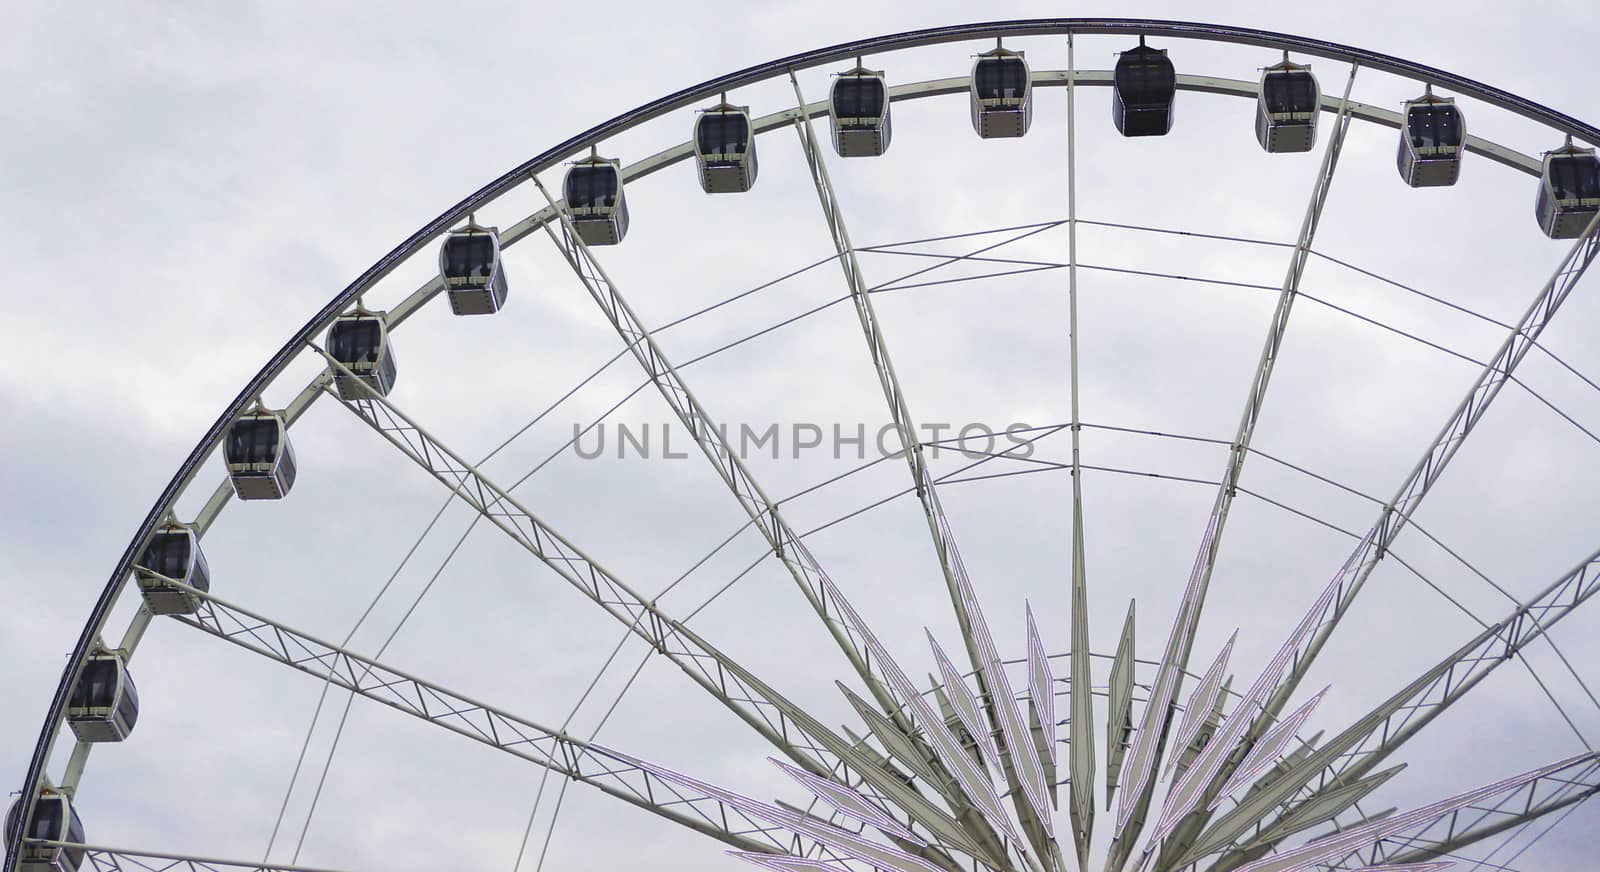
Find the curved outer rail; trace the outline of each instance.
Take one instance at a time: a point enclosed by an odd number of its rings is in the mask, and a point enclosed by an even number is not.
[[[146,541],[216,447],[229,423],[243,412],[330,321],[404,261],[460,221],[523,182],[529,175],[551,168],[600,141],[651,120],[725,92],[794,71],[869,55],[918,47],[991,38],[1079,34],[1169,37],[1248,45],[1347,62],[1445,88],[1482,101],[1590,143],[1600,143],[1600,129],[1507,91],[1423,64],[1338,43],[1251,28],[1151,19],[1055,18],[966,24],[917,30],[847,42],[762,63],[668,94],[599,124],[552,147],[507,172],[437,216],[372,265],[307,321],[256,373],[216,419],[178,469],[140,525],[94,605],[72,651],[46,715],[22,787],[24,819],[30,814],[58,733],[68,697]],[[16,872],[20,856],[17,845],[8,845],[0,872]],[[1096,84],[1080,73],[1077,84]],[[1499,160],[1525,169],[1519,160]],[[212,503],[226,502],[226,494],[213,498]],[[1383,121],[1380,109],[1369,120]],[[1501,148],[1502,158],[1515,154]]]

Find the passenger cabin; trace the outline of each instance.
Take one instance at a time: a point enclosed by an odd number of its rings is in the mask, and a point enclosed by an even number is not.
[[[1283,62],[1265,69],[1260,81],[1255,128],[1256,138],[1263,149],[1270,153],[1293,153],[1310,151],[1315,144],[1321,94],[1318,82],[1308,66],[1294,64],[1286,58]]]
[[[136,724],[139,710],[137,693],[123,657],[114,652],[101,652],[89,656],[68,703],[65,719],[80,742],[120,742],[129,735]]]
[[[7,845],[19,845],[17,872],[77,872],[84,867],[85,854],[82,849],[20,843],[24,838],[37,840],[83,844],[85,840],[83,827],[67,796],[46,788],[36,800],[26,828],[20,826],[23,802],[21,797],[14,801],[6,816],[4,838]]]
[[[440,253],[440,272],[454,315],[494,314],[504,305],[508,287],[503,266],[497,228],[479,226],[470,221],[465,228],[451,232],[444,241]]]
[[[695,153],[701,187],[707,193],[740,193],[748,191],[754,184],[757,173],[757,157],[753,128],[747,107],[733,106],[724,101],[717,106],[702,112],[696,120],[694,135]]]
[[[396,362],[387,331],[385,313],[368,311],[358,306],[356,310],[336,319],[329,329],[326,342],[329,355],[350,372],[334,371],[334,383],[341,399],[348,400],[369,399],[373,393],[387,397],[396,379]]]
[[[830,89],[829,110],[833,142],[837,153],[842,157],[879,156],[886,152],[891,140],[891,119],[888,89],[882,72],[868,70],[859,65],[855,68],[836,77]]]
[[[258,404],[255,408],[236,419],[230,427],[224,445],[225,459],[235,492],[241,500],[280,499],[288,493],[296,478],[296,464],[284,417],[279,413],[268,410]]]
[[[1402,178],[1413,187],[1450,186],[1457,181],[1467,136],[1464,118],[1453,99],[1434,96],[1430,86],[1421,97],[1405,103],[1402,110],[1403,126],[1397,151],[1397,167]]]
[[[209,591],[209,571],[194,528],[172,523],[155,532],[134,567],[134,572],[146,606],[153,614],[192,614],[199,609],[200,599],[193,593],[171,583],[176,581],[203,592]]]
[[[1564,147],[1544,155],[1536,206],[1536,214],[1541,228],[1546,235],[1555,239],[1571,239],[1581,236],[1600,208],[1600,159],[1593,148],[1579,148],[1569,140]]]
[[[620,161],[592,155],[574,163],[564,178],[563,193],[574,228],[585,244],[593,246],[618,244],[625,237],[629,221],[620,165]]]
[[[1176,89],[1176,75],[1174,67],[1165,50],[1148,47],[1141,36],[1139,45],[1120,54],[1113,73],[1113,116],[1118,131],[1128,137],[1165,135],[1172,128]]]
[[[998,46],[993,50],[978,55],[972,68],[970,81],[971,117],[973,127],[982,138],[1011,138],[1024,136],[1031,123],[1032,100],[1031,71],[1022,52],[1011,51]]]

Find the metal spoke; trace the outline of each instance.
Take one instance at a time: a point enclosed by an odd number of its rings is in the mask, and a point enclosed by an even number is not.
[[[1488,408],[1600,251],[1600,215],[1595,217],[1541,290],[1487,367],[1482,372],[1390,501],[1383,506],[1368,535],[1352,556],[1360,565],[1317,630],[1296,656],[1293,669],[1269,702],[1263,716],[1277,716],[1379,563]],[[1258,735],[1258,728],[1253,727],[1248,736]]]
[[[455,494],[588,598],[662,654],[792,760],[817,776],[864,781],[917,822],[927,826],[949,844],[943,814],[911,787],[861,758],[846,741],[744,668],[605,569],[383,397],[371,391],[366,399],[342,401],[351,411]],[[921,849],[933,861],[953,869],[953,862],[936,848]],[[981,853],[970,841],[958,840],[950,846],[967,853]],[[841,609],[848,605],[835,589],[825,586],[829,598]],[[323,353],[330,368],[347,372],[342,365]]]
[[[1600,755],[1589,753],[1546,766],[1410,812],[1358,827],[1312,842],[1305,847],[1241,867],[1241,872],[1261,872],[1305,868],[1295,862],[1330,864],[1331,869],[1355,869],[1365,865],[1414,863],[1446,855],[1481,840],[1582,801],[1600,792]]]
[[[987,714],[995,731],[1003,768],[1019,819],[1038,859],[1057,864],[1051,816],[1047,806],[1044,767],[1021,716],[969,580],[916,435],[916,429],[894,367],[829,176],[821,148],[808,117],[794,123],[844,276],[861,324],[875,370],[912,475],[971,662],[979,674]],[[799,106],[807,105],[795,76],[790,76]]]
[[[1069,739],[1071,799],[1068,810],[1080,870],[1087,868],[1095,814],[1093,788],[1095,769],[1093,717],[1089,655],[1090,646],[1082,491],[1078,300],[1076,174],[1076,72],[1073,37],[1068,35],[1067,121],[1069,346],[1070,364],[1072,529],[1071,588],[1070,734]]]
[[[1361,779],[1423,729],[1432,720],[1482,682],[1494,670],[1521,653],[1526,646],[1548,633],[1549,629],[1600,592],[1600,551],[1595,552],[1460,650],[1427,672],[1429,680],[1416,684],[1412,693],[1379,709],[1382,715],[1344,751],[1331,757],[1320,770],[1306,770],[1313,780],[1291,801],[1285,814],[1292,814],[1294,806],[1316,801],[1344,788]]]
[[[910,728],[901,715],[899,701],[868,665],[865,648],[821,593],[827,574],[784,519],[777,504],[766,493],[726,437],[726,432],[701,404],[584,241],[576,234],[568,216],[536,177],[532,180],[559,219],[559,236],[546,223],[545,228],[552,241],[670,407],[787,570],[868,689],[890,717],[896,719],[903,731]]]
[[[1163,664],[1129,756],[1130,775],[1120,799],[1109,870],[1119,870],[1132,853],[1151,800],[1183,671],[1187,665],[1229,512],[1287,327],[1292,309],[1350,121],[1349,96],[1360,65],[1352,64],[1334,125],[1306,211],[1252,383],[1196,560],[1165,649]],[[1186,822],[1175,835],[1181,841],[1193,827]]]
[[[836,585],[783,517],[776,502],[769,497],[729,442],[724,428],[718,425],[688,386],[585,243],[576,233],[566,212],[560,208],[536,177],[533,181],[560,218],[562,233],[558,236],[546,225],[551,239],[673,411],[778,558],[782,562],[857,673],[897,729],[910,737],[917,734],[891,687],[873,670],[865,639],[844,620],[841,609],[848,608]],[[935,756],[926,755],[936,777],[930,781],[972,829],[979,842],[999,843],[999,837],[980,816],[969,812],[972,801],[961,793]]]

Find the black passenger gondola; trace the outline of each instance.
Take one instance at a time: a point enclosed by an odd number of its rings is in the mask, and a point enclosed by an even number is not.
[[[335,371],[335,384],[340,397],[345,400],[368,399],[373,391],[386,397],[394,383],[397,373],[393,349],[387,332],[385,312],[372,312],[358,306],[356,310],[340,317],[331,325],[327,337],[327,353],[355,375]]]
[[[1128,137],[1165,135],[1172,128],[1176,89],[1176,75],[1174,67],[1165,50],[1148,47],[1141,36],[1139,45],[1120,54],[1113,73],[1113,116],[1118,131]]]
[[[881,156],[889,147],[891,136],[890,104],[887,85],[882,71],[867,70],[858,63],[857,67],[836,77],[830,89],[829,110],[834,146],[840,157]]]
[[[1581,148],[1573,145],[1569,138],[1564,147],[1544,154],[1540,184],[1536,204],[1536,214],[1541,228],[1546,235],[1555,239],[1568,239],[1580,237],[1600,208],[1600,159],[1593,148]]]
[[[748,191],[754,184],[757,173],[757,157],[753,128],[747,107],[733,106],[724,101],[717,106],[702,112],[696,120],[694,141],[700,184],[706,193],[738,193]]]
[[[18,845],[23,838],[45,841],[83,844],[85,840],[83,827],[67,796],[46,788],[36,800],[27,828],[20,827],[23,798],[16,799],[7,813],[4,836],[7,845]],[[84,865],[84,850],[45,845],[29,844],[18,848],[18,872],[77,872]]]
[[[982,138],[1006,138],[1023,136],[1030,126],[1032,105],[1031,72],[1023,53],[998,47],[978,55],[971,70],[970,83],[971,119],[974,128]]]
[[[465,228],[451,232],[442,245],[440,255],[440,271],[453,312],[458,315],[493,314],[503,306],[508,288],[501,257],[497,228],[479,226],[470,221]]]
[[[68,703],[65,718],[77,738],[83,742],[114,742],[123,740],[130,734],[137,721],[139,708],[137,693],[123,657],[113,652],[101,652],[89,656]]]
[[[209,591],[209,571],[194,528],[172,523],[153,534],[134,570],[146,606],[155,614],[191,614],[198,610],[200,600],[194,594],[170,583],[175,580],[203,592]]]
[[[1421,97],[1405,103],[1402,110],[1403,126],[1397,151],[1397,167],[1402,178],[1412,187],[1449,186],[1457,181],[1467,136],[1464,118],[1452,98],[1436,97],[1429,86]]]
[[[1292,63],[1286,57],[1281,63],[1264,69],[1260,82],[1255,129],[1257,141],[1268,153],[1292,153],[1310,151],[1315,144],[1321,94],[1318,82],[1308,66]]]
[[[588,245],[608,245],[620,243],[627,232],[629,220],[622,180],[620,161],[602,158],[592,152],[589,157],[573,163],[564,178],[563,193],[574,226],[580,238]]]
[[[284,417],[280,414],[266,409],[259,404],[255,408],[236,419],[230,427],[224,446],[225,458],[235,492],[242,500],[279,499],[288,493],[296,478],[296,464]]]

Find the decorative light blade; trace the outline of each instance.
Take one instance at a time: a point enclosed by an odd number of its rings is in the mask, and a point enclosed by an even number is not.
[[[1047,738],[1048,760],[1053,764],[1056,760],[1056,726],[1054,708],[1054,682],[1046,652],[1039,636],[1030,604],[1025,604],[1029,666],[1030,696],[1038,714],[1039,724]]]
[[[1040,759],[1044,772],[1044,784],[1052,812],[1057,806],[1056,775],[1057,765],[1056,751],[1057,739],[1057,727],[1055,717],[1055,685],[1048,657],[1037,630],[1030,604],[1025,601],[1025,605],[1029,674],[1030,722],[1035,754]]]
[[[845,726],[842,731],[852,740],[851,752],[865,762],[851,765],[872,766],[898,786],[897,790],[881,790],[894,806],[905,812],[916,823],[925,828],[943,845],[978,858],[994,869],[1006,869],[1005,853],[998,836],[976,811],[969,808],[962,812],[962,820],[958,821],[927,801],[922,795],[909,785],[910,776],[900,771],[891,760],[880,754]],[[899,793],[909,794],[910,800],[903,799]]]
[[[1258,742],[1209,804],[1208,808],[1215,809],[1224,799],[1259,773],[1270,767],[1298,732],[1301,727],[1328,691],[1331,684],[1315,695],[1294,712],[1274,727]]]
[[[841,683],[835,683],[868,727],[870,731],[893,757],[918,777],[931,785],[939,782],[919,746],[903,733],[887,718]]]
[[[937,867],[916,856],[893,847],[876,843],[860,835],[817,819],[716,786],[679,772],[618,753],[618,757],[669,782],[700,791],[752,816],[761,818],[807,836],[841,853],[884,870],[899,872],[942,872]]]
[[[1238,634],[1236,629],[1188,700],[1173,746],[1181,749],[1188,746],[1214,707],[1230,655]],[[1169,776],[1177,762],[1178,755],[1174,755],[1168,769]]]
[[[1085,569],[1083,565],[1080,481],[1076,472],[1073,482],[1076,506],[1074,522],[1075,552],[1074,562],[1070,670],[1070,704],[1071,718],[1069,723],[1070,789],[1069,815],[1080,868],[1085,867],[1092,837],[1095,809],[1094,797],[1095,759],[1092,679],[1090,669],[1090,643]]]
[[[894,836],[924,847],[926,842],[892,818],[859,793],[843,785],[818,777],[786,763],[769,757],[768,759],[819,798],[847,816],[876,828],[888,835]]]
[[[985,769],[991,764],[981,753],[977,741],[962,722],[953,705],[941,681],[930,672],[927,677],[930,692],[947,727],[957,734],[963,745],[981,769]]]
[[[825,589],[843,615],[861,636],[894,690],[899,693],[929,742],[948,770],[956,776],[970,803],[993,827],[1008,834],[1020,847],[1023,841],[1003,809],[990,781],[982,774],[940,717],[930,707],[925,697],[916,691],[904,672],[849,602],[842,597],[830,580],[823,578]]]
[[[966,603],[973,640],[981,656],[980,671],[984,677],[991,704],[998,714],[1000,730],[1013,763],[1018,769],[1025,798],[1040,822],[1047,839],[1054,839],[1052,815],[1046,801],[1043,767],[1020,714],[1013,691],[979,603],[964,572],[958,575],[958,587]]]
[[[1178,749],[1175,755],[1174,766],[1176,777],[1181,779],[1199,756],[1208,746],[1220,728],[1224,718],[1224,703],[1230,694],[1234,676],[1230,675],[1225,678],[1219,691],[1215,696],[1211,710],[1204,721],[1191,738],[1190,742]]]
[[[1107,798],[1105,807],[1110,808],[1116,791],[1132,725],[1131,710],[1134,672],[1135,602],[1131,600],[1111,670],[1108,692],[1107,762],[1106,779]]]
[[[1343,584],[1346,575],[1354,566],[1348,561],[1333,578],[1287,639],[1248,692],[1240,701],[1193,766],[1179,780],[1167,796],[1161,817],[1150,836],[1150,844],[1156,844],[1205,798],[1205,794],[1248,726],[1255,720],[1256,712],[1276,687],[1302,641],[1315,627]]]
[[[1511,791],[1567,768],[1598,759],[1600,755],[1590,753],[1576,756],[1439,801],[1408,812],[1339,832],[1329,837],[1241,866],[1239,872],[1296,872],[1338,858],[1371,845],[1391,834],[1431,821],[1499,794]]]
[[[1000,763],[987,727],[982,716],[980,705],[962,675],[958,672],[932,635],[928,632],[927,637],[939,669],[946,695],[960,723],[972,737],[980,754],[995,773],[1001,773]]]
[[[837,754],[897,807],[947,846],[976,857],[988,858],[986,862],[1003,864],[995,855],[1005,856],[993,829],[987,825],[969,827],[951,817],[904,781],[902,775],[889,767],[889,761],[882,759],[869,747],[857,741]],[[879,740],[897,756],[907,754],[906,766],[920,775],[925,771],[931,776],[925,762],[920,769],[908,761],[922,758],[916,745],[898,731],[896,727],[867,703],[841,685],[847,698],[868,723]],[[979,811],[978,819],[987,821]]]
[[[1270,767],[1268,772],[1260,777],[1251,788],[1251,792],[1264,789],[1279,777],[1295,768],[1310,754],[1314,751],[1324,735],[1324,731],[1319,731],[1308,740],[1303,741],[1297,748]]]
[[[1198,555],[1170,632],[1167,645],[1128,756],[1129,778],[1119,798],[1114,839],[1119,839],[1152,780],[1169,721],[1171,707],[1181,672],[1180,660],[1189,646],[1192,612],[1199,608],[1208,576],[1205,571],[1206,559],[1218,530],[1218,511],[1214,509],[1204,533]]]

